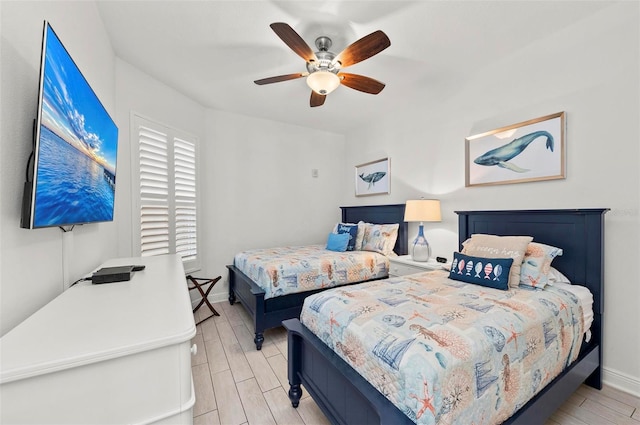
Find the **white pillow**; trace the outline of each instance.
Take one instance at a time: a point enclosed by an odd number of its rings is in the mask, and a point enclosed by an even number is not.
[[[358,230],[354,250],[361,250],[362,248],[363,240],[367,223],[364,222],[364,221],[360,221],[356,224],[358,225]]]
[[[551,284],[558,282],[571,284],[570,280],[564,275],[559,271],[553,267],[550,267],[548,275],[548,280],[550,285]]]

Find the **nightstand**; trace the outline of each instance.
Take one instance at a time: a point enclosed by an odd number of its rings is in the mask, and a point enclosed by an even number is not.
[[[434,270],[439,270],[443,269],[443,264],[437,262],[434,258],[426,262],[419,262],[411,260],[411,255],[402,255],[404,256],[389,257],[390,265],[389,273],[390,277],[402,276],[410,274]]]

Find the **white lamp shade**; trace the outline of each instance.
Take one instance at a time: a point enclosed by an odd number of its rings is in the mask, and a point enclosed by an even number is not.
[[[326,95],[330,93],[336,89],[340,84],[340,79],[335,73],[328,71],[319,70],[312,73],[308,76],[306,80],[307,84],[311,89],[317,93],[322,95]]]
[[[440,201],[431,199],[421,199],[419,200],[408,200],[406,203],[405,210],[404,221],[409,222],[437,222],[441,221],[441,214]]]

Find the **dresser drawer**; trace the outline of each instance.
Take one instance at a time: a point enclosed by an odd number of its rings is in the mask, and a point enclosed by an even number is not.
[[[389,272],[390,276],[401,276],[429,271],[432,269],[430,268],[424,268],[402,264],[390,262],[390,268]]]
[[[390,265],[389,266],[389,272],[390,276],[400,276],[442,269],[442,264],[439,263],[432,259],[425,262],[419,262],[411,260],[411,256],[409,255],[395,257],[389,258]]]

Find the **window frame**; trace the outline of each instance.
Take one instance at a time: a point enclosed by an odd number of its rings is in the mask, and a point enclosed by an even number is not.
[[[166,136],[167,142],[167,166],[166,171],[168,182],[166,206],[168,210],[168,254],[176,254],[177,237],[176,232],[176,215],[180,203],[176,201],[176,164],[175,151],[176,139],[184,142],[193,144],[193,151],[195,171],[194,175],[195,181],[195,247],[195,258],[187,260],[181,255],[184,268],[186,273],[191,273],[201,269],[201,218],[200,185],[200,164],[199,157],[200,141],[198,137],[190,133],[162,123],[134,112],[132,112],[130,129],[131,161],[132,176],[131,180],[132,200],[132,252],[139,256],[151,256],[142,254],[142,211],[141,180],[140,131],[142,127]]]

